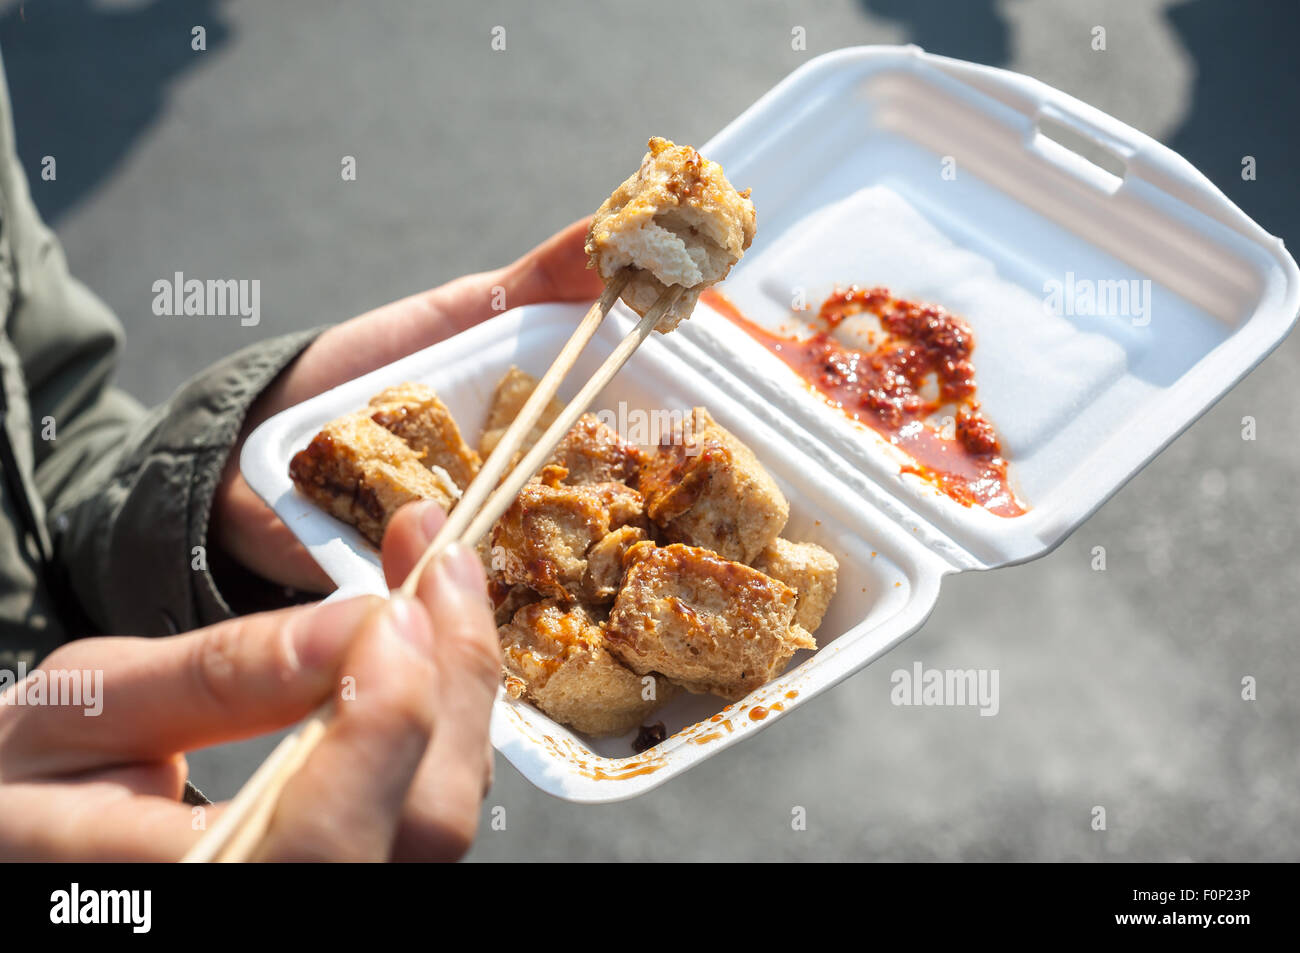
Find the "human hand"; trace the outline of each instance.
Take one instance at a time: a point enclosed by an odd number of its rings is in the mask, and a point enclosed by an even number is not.
[[[16,705],[18,686],[9,687],[0,706],[0,860],[176,861],[203,836],[191,821],[198,815],[210,826],[225,806],[192,807],[179,801],[188,773],[184,751],[276,731],[308,715],[338,691],[347,676],[355,697],[337,701],[324,737],[285,788],[255,858],[265,860],[456,859],[469,848],[491,772],[488,722],[500,675],[499,649],[480,562],[470,549],[456,546],[423,573],[416,599],[366,597],[248,616],[170,638],[94,638],[68,643],[47,658],[38,671],[102,673],[96,700],[82,699],[101,713],[88,718],[83,707]],[[385,570],[390,581],[400,581],[444,520],[437,505],[418,502],[398,511],[384,539]]]

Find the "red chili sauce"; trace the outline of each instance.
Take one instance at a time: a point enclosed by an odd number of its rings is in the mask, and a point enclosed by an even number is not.
[[[1015,517],[1027,512],[1008,483],[1007,465],[993,427],[980,413],[971,355],[975,342],[966,322],[941,307],[898,299],[884,289],[851,287],[834,292],[820,307],[811,337],[803,338],[775,333],[750,321],[722,293],[709,288],[701,298],[781,359],[831,404],[853,419],[875,430],[916,461],[901,470],[921,477],[964,506],[978,505],[1001,517]],[[853,349],[831,335],[847,317],[866,312],[878,317],[884,338],[870,350]],[[947,435],[932,421],[941,408],[950,408],[955,422]],[[928,378],[934,382],[927,390],[937,393],[922,394]]]

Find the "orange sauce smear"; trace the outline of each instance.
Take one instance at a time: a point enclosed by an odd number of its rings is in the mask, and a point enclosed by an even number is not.
[[[992,425],[981,415],[970,356],[974,346],[973,334],[962,319],[937,306],[896,299],[885,289],[852,287],[834,292],[820,307],[812,335],[806,338],[775,333],[751,321],[723,293],[708,288],[700,298],[783,361],[830,404],[880,434],[914,460],[900,471],[917,475],[963,506],[980,506],[1001,517],[1017,517],[1028,511],[1010,487],[1007,464]],[[871,351],[844,346],[831,333],[846,318],[866,311],[880,319],[884,340]],[[956,407],[951,437],[931,422],[932,418],[944,407]],[[937,396],[928,399],[920,392],[928,379],[937,382]]]
[[[664,766],[662,762],[653,762],[618,770],[608,771],[599,766],[592,768],[581,766],[579,773],[593,780],[624,780],[639,776],[652,774]]]

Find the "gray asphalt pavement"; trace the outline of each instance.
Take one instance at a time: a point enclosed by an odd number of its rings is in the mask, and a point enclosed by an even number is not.
[[[129,334],[119,382],[150,403],[220,356],[264,337],[340,319],[469,271],[500,264],[584,213],[637,162],[649,132],[701,143],[806,58],[846,45],[900,42],[1030,73],[1177,147],[1273,233],[1300,244],[1297,131],[1294,3],[1164,2],[715,2],[601,3],[155,2],[3,4],[0,35],[29,176],[45,154],[58,155],[58,183],[32,182],[38,202],[56,226],[74,270],[116,309]],[[1300,858],[1300,633],[1296,399],[1300,394],[1300,341],[1292,338],[1053,554],[1022,567],[950,578],[926,627],[876,664],[767,730],[641,799],[597,808],[568,805],[537,792],[501,758],[484,808],[506,807],[506,831],[483,830],[471,859],[780,859],[1294,860]],[[262,279],[260,326],[153,316],[151,283],[175,273]],[[911,665],[1001,670],[1001,713],[986,719],[967,709],[893,707],[888,674]],[[195,782],[213,796],[231,795],[270,744],[266,740],[194,755]],[[1106,25],[1109,49],[1100,55],[1088,45],[1093,25]],[[341,156],[357,157],[357,181],[340,181]],[[207,27],[207,52],[189,50],[193,25]],[[1257,156],[1258,180],[1239,179],[1244,154]],[[492,52],[489,30],[506,27],[507,51]],[[1107,572],[1089,568],[1095,545],[1107,547]],[[1241,440],[1242,416],[1257,418],[1258,440]],[[806,27],[807,52],[791,50],[790,30]],[[807,809],[807,830],[791,830],[792,807]],[[1258,678],[1257,700],[1240,697],[1245,675]],[[1093,806],[1107,808],[1107,830],[1092,830]]]

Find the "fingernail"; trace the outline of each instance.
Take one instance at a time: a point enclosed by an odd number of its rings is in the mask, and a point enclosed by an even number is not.
[[[445,574],[449,582],[466,593],[486,598],[487,593],[485,576],[482,564],[473,549],[461,543],[453,543],[438,556],[438,569]]]
[[[423,502],[424,509],[420,517],[420,524],[425,540],[426,545],[436,536],[446,521],[446,512],[435,502]]]
[[[311,670],[332,669],[339,661],[345,649],[360,628],[362,622],[377,606],[378,598],[370,595],[335,602],[321,603],[294,611],[285,629],[285,636],[299,666]]]
[[[421,655],[432,656],[433,640],[427,617],[422,607],[417,606],[413,600],[398,593],[393,593],[389,600],[382,621],[395,635]]]

